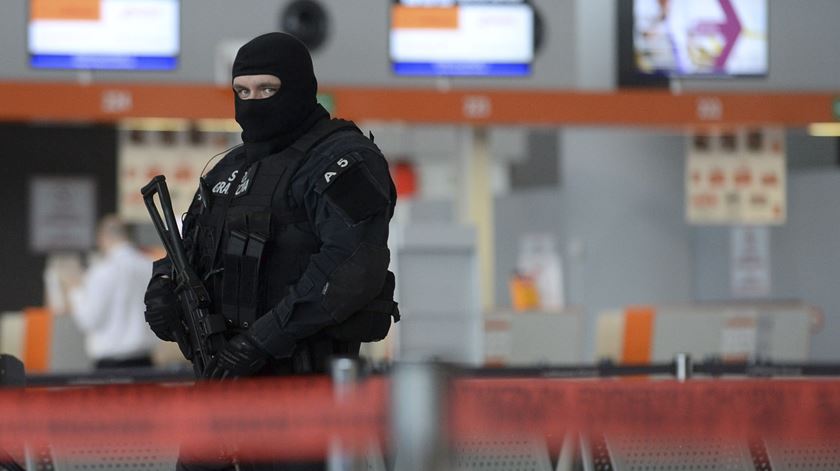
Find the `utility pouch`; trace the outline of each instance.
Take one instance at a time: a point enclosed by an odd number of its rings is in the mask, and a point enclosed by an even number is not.
[[[238,327],[247,328],[256,320],[258,311],[263,307],[259,305],[261,284],[260,272],[265,250],[269,241],[271,213],[257,212],[244,214],[233,218],[230,222],[232,229],[229,234],[227,245],[224,255],[224,273],[222,293],[222,308],[225,318]]]
[[[241,266],[240,262],[245,252],[248,240],[248,236],[238,230],[232,230],[229,235],[226,248],[224,254],[224,264],[222,298],[222,315],[230,322],[239,324],[239,307],[237,303],[239,296],[239,283],[241,275]]]
[[[267,241],[267,236],[260,233],[250,233],[248,239],[247,247],[240,266],[241,270],[238,298],[239,312],[239,319],[241,326],[246,328],[252,324],[256,319],[258,304],[261,262]]]
[[[393,273],[389,271],[386,276],[385,282],[379,295],[373,301],[341,323],[327,329],[328,335],[336,340],[348,342],[375,342],[384,339],[389,331],[393,319],[394,323],[398,322],[400,318],[398,303],[393,300],[393,296],[395,288],[395,278]]]

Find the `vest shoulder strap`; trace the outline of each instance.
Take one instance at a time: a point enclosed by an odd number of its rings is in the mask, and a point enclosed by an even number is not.
[[[318,144],[329,136],[341,130],[354,130],[361,133],[357,126],[351,121],[339,119],[322,120],[317,124],[308,132],[291,145],[290,147],[303,154],[306,154]]]

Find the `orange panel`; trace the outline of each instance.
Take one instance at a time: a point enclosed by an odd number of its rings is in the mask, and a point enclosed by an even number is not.
[[[128,83],[81,85],[63,82],[37,83],[6,82],[0,84],[0,119],[14,120],[41,119],[97,121],[113,121],[128,117],[165,117],[194,119],[209,118],[233,118],[233,96],[230,88],[207,85],[181,85],[175,84],[141,85]]]
[[[346,119],[407,122],[412,123],[461,123],[473,125],[500,124],[557,125],[608,125],[661,127],[674,129],[758,125],[799,126],[815,122],[834,122],[832,107],[838,92],[757,94],[689,94],[675,95],[661,91],[626,91],[597,93],[556,90],[462,90],[439,91],[430,89],[339,87],[324,87],[323,91],[334,97],[336,115]],[[204,84],[176,84],[100,83],[82,85],[66,82],[0,82],[0,121],[52,120],[114,122],[123,118],[162,117],[193,119],[233,117],[233,97],[230,88]],[[698,103],[715,102],[721,114],[714,118],[698,115]]]
[[[397,29],[457,29],[458,25],[458,7],[417,7],[395,6],[392,11],[392,28]]]
[[[338,115],[347,118],[417,122],[555,125],[572,124],[619,125],[668,127],[713,127],[723,125],[768,125],[775,124],[793,126],[834,120],[830,109],[834,93],[734,94],[693,94],[673,95],[668,92],[650,91],[591,92],[520,90],[454,90],[443,92],[430,90],[345,88],[330,90],[334,96]],[[699,115],[698,105],[709,101],[720,105],[721,115],[711,118]]]
[[[31,0],[30,5],[30,15],[32,20],[100,20],[100,6],[101,0]]]
[[[52,314],[47,308],[28,308],[24,310],[25,323],[24,334],[23,361],[27,372],[43,372],[49,370],[49,363],[52,322]]]
[[[398,198],[409,198],[415,195],[417,191],[417,176],[415,168],[413,164],[406,162],[396,162],[391,168],[391,173],[396,187]]]
[[[653,332],[653,327],[655,315],[655,308],[648,306],[640,306],[638,307],[630,307],[625,310],[625,322],[622,355],[621,360],[623,364],[642,364],[649,363],[651,359]]]

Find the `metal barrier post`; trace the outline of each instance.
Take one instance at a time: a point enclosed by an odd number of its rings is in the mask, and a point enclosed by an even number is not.
[[[332,358],[330,365],[330,371],[333,384],[336,401],[343,401],[359,380],[359,363],[357,359],[345,357]],[[328,471],[358,471],[363,469],[363,465],[357,455],[351,451],[346,449],[338,438],[333,438],[330,444],[327,466]]]
[[[449,469],[449,444],[447,417],[449,384],[446,370],[442,365],[430,363],[400,363],[396,368],[392,376],[391,395],[391,428],[395,443],[395,469],[402,471],[444,471]]]
[[[692,360],[689,354],[683,353],[678,353],[675,358],[675,372],[676,378],[679,382],[683,382],[692,377],[694,372],[694,368]]]

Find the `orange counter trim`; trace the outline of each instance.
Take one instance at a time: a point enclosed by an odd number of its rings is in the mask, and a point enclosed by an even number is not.
[[[659,91],[630,91],[595,93],[565,91],[505,90],[451,90],[330,87],[323,86],[321,92],[333,96],[336,114],[346,119],[396,121],[411,123],[521,124],[554,126],[569,125],[606,125],[678,128],[753,125],[803,126],[813,122],[830,122],[835,120],[832,109],[834,100],[840,92],[769,94],[688,94],[676,95]],[[0,121],[56,120],[113,122],[124,118],[161,117],[192,119],[233,117],[232,93],[229,88],[205,84],[147,84],[125,83],[81,85],[63,82],[0,82]]]

